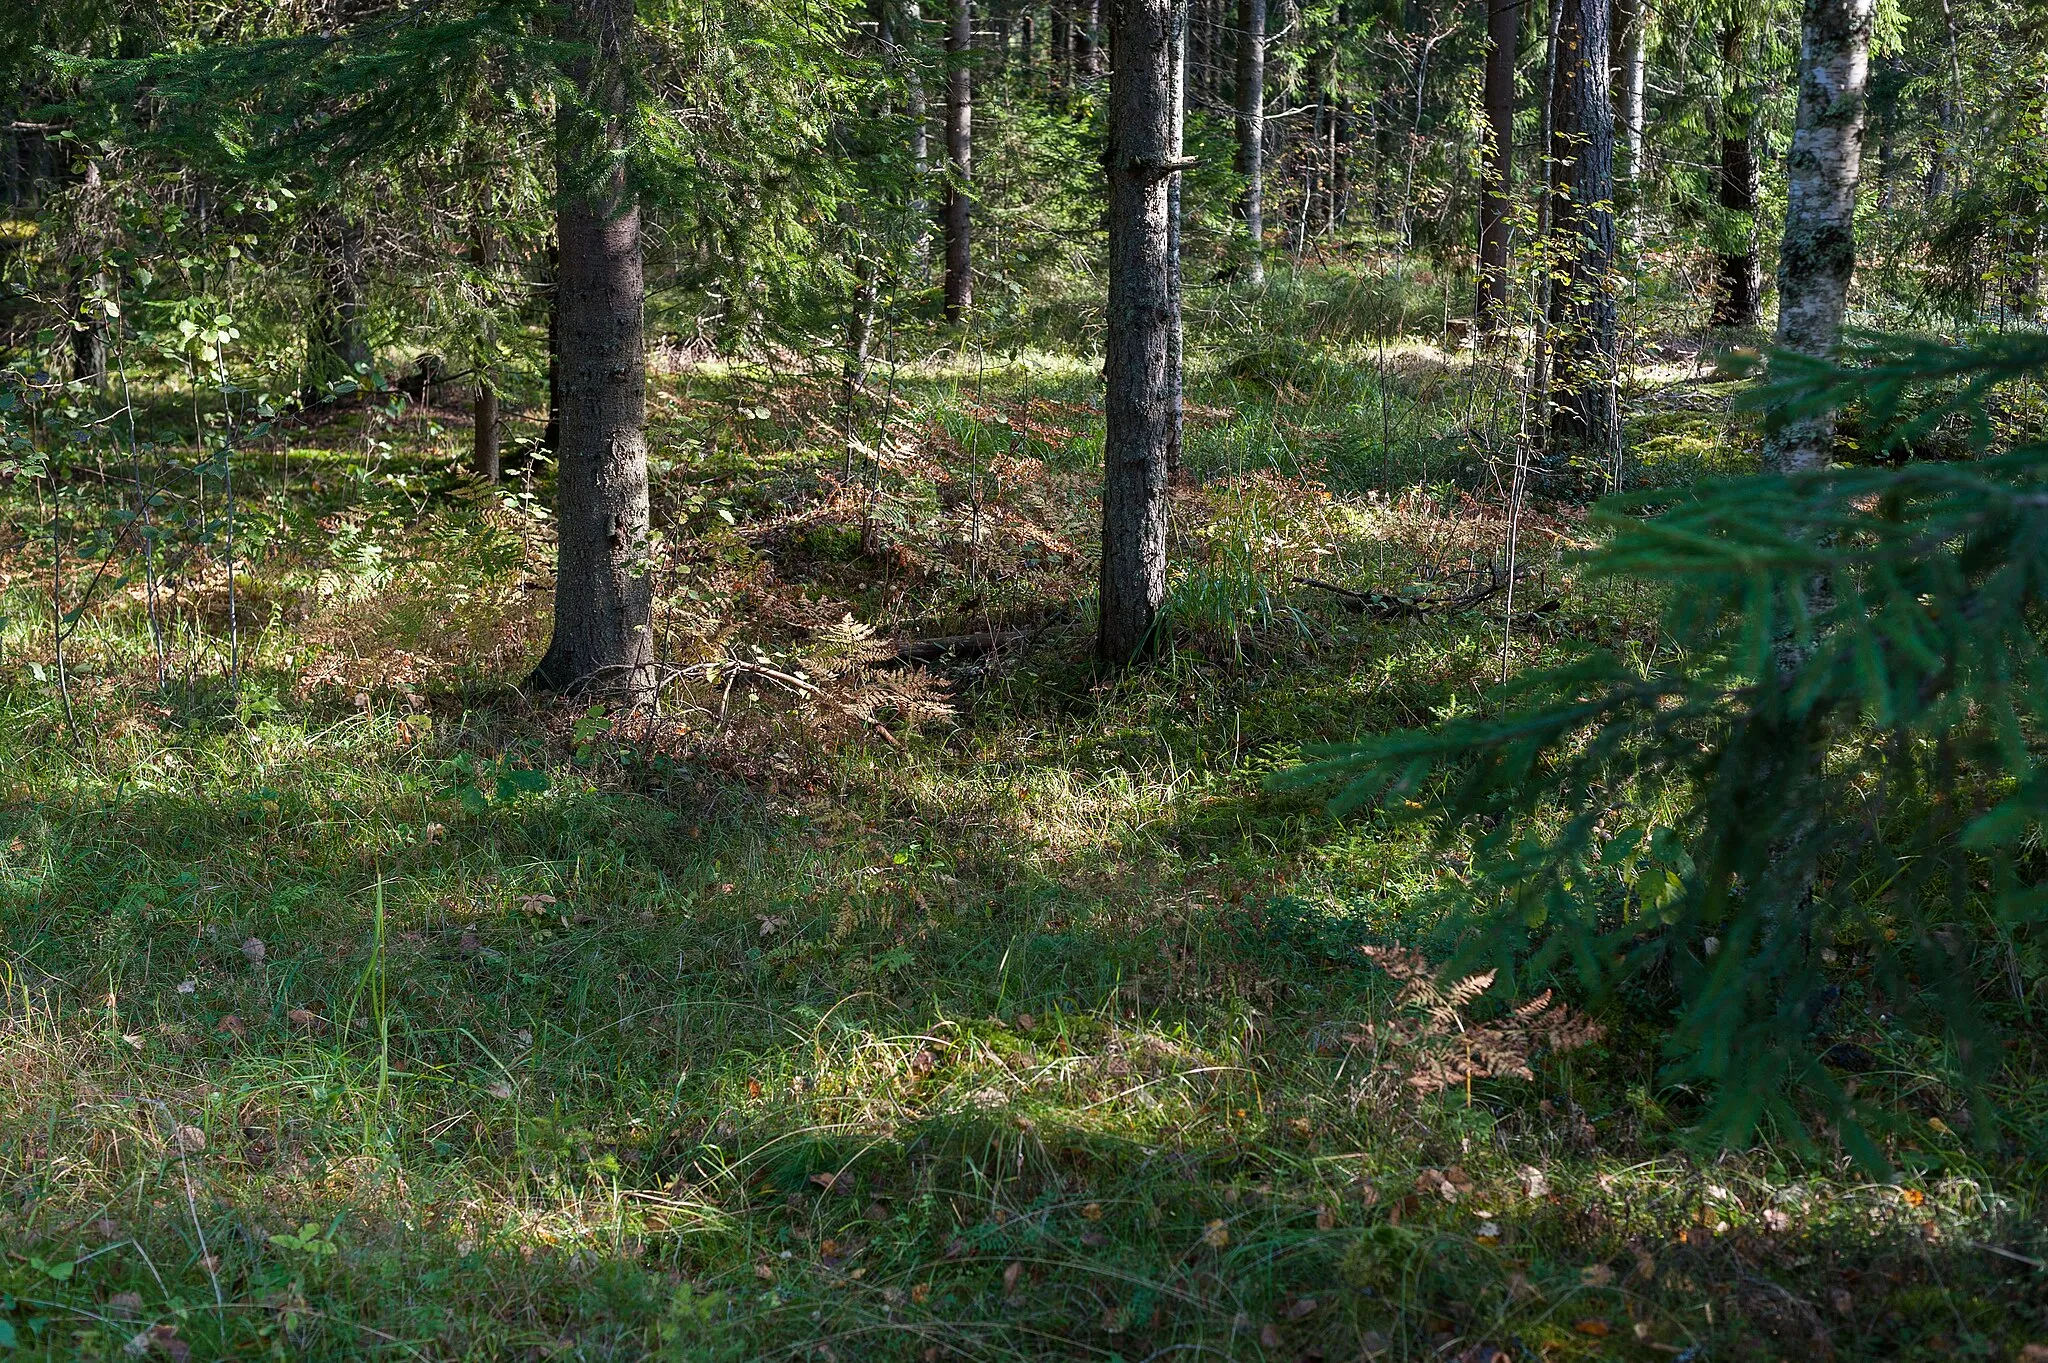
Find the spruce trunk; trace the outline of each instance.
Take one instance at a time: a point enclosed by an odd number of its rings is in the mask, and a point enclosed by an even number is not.
[[[1551,222],[1554,279],[1548,312],[1552,359],[1550,432],[1554,455],[1589,454],[1599,459],[1611,453],[1618,434],[1615,396],[1617,322],[1612,280],[1615,240],[1612,212],[1614,128],[1610,102],[1608,0],[1560,0],[1554,57],[1550,151],[1552,161]]]
[[[1266,0],[1237,0],[1238,25],[1236,60],[1236,169],[1245,181],[1243,208],[1248,253],[1246,276],[1253,285],[1264,284],[1263,243],[1264,95]]]
[[[1752,146],[1752,101],[1743,72],[1744,42],[1740,22],[1730,22],[1722,31],[1721,54],[1726,90],[1722,101],[1717,196],[1719,215],[1716,261],[1716,287],[1711,323],[1718,328],[1749,328],[1758,324],[1762,283],[1754,226],[1758,195],[1758,170]]]
[[[1803,13],[1797,117],[1787,168],[1787,213],[1778,269],[1779,311],[1776,335],[1777,347],[1811,356],[1828,356],[1838,343],[1855,261],[1854,216],[1866,113],[1866,89],[1875,0],[1806,0]],[[1765,467],[1777,473],[1826,466],[1834,443],[1833,417],[1800,418],[1777,426],[1766,438]]]
[[[632,704],[651,697],[655,682],[650,632],[651,587],[645,570],[649,517],[643,338],[643,283],[639,209],[621,167],[596,153],[621,145],[627,98],[626,68],[633,21],[632,0],[574,0],[568,11],[573,30],[594,55],[580,64],[575,76],[603,123],[594,131],[574,127],[566,114],[558,134],[557,168],[559,440],[557,451],[557,562],[553,640],[531,679],[541,689],[568,694],[604,694]]]
[[[1107,180],[1109,215],[1105,466],[1098,655],[1105,664],[1122,666],[1152,644],[1166,585],[1168,463],[1178,422],[1169,181],[1179,170],[1179,149],[1174,140],[1173,0],[1112,0],[1109,10],[1113,65],[1109,85]]]
[[[498,395],[492,381],[490,361],[493,349],[490,327],[487,321],[482,324],[474,365],[476,381],[473,409],[473,472],[485,481],[495,483],[500,479],[500,440]],[[472,260],[479,274],[487,280],[493,265],[493,239],[489,225],[479,221],[472,243]]]
[[[1475,311],[1475,331],[1483,338],[1507,330],[1513,174],[1513,127],[1515,92],[1515,70],[1522,0],[1487,0],[1488,49],[1483,75],[1483,102],[1486,124],[1479,226],[1480,273]]]
[[[373,362],[368,330],[365,248],[361,226],[347,210],[331,209],[321,214],[323,241],[313,319],[308,332],[303,401],[309,404],[321,400],[330,386],[345,380],[357,386],[342,389],[344,397],[360,389]]]

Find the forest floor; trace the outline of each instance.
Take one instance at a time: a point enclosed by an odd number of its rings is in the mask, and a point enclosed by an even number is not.
[[[543,496],[468,479],[460,412],[380,404],[239,452],[232,621],[225,549],[187,478],[159,502],[155,603],[112,514],[129,474],[116,449],[72,464],[67,611],[110,544],[107,577],[54,656],[48,493],[18,479],[0,546],[0,1344],[28,1357],[687,1359],[1997,1358],[2048,1357],[2042,1152],[1972,1146],[1935,1049],[1842,1005],[1864,1083],[1912,1120],[1889,1181],[1775,1144],[1709,1157],[1682,1140],[1693,1096],[1660,1085],[1654,1019],[1604,1013],[1605,1043],[1536,1064],[1534,1077],[1422,1094],[1386,1038],[1398,988],[1359,948],[1381,942],[1447,955],[1462,859],[1378,812],[1330,819],[1324,790],[1273,787],[1304,745],[1425,723],[1477,701],[1502,672],[1506,599],[1413,617],[1299,580],[1432,602],[1469,593],[1506,551],[1516,390],[1506,371],[1395,325],[1365,278],[1290,284],[1240,334],[1196,355],[1165,653],[1120,676],[1088,657],[1101,414],[1090,362],[1054,353],[879,364],[849,443],[835,377],[756,366],[682,369],[653,391],[662,707],[650,716],[535,703],[517,684],[545,638],[551,550]],[[1656,600],[1571,577],[1583,512],[1533,503],[1519,522],[1511,665],[1659,643]],[[1680,345],[1648,354],[1632,388],[1631,485],[1744,469],[1751,444],[1710,364]],[[903,640],[978,641],[902,666]]]

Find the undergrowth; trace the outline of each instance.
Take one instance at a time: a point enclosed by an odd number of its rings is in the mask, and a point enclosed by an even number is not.
[[[1941,1104],[1934,1057],[1904,1037],[1863,1052],[1861,1083],[1919,1117],[1894,1183],[1769,1147],[1710,1158],[1683,1138],[1698,1097],[1658,1086],[1655,1040],[1622,1009],[1560,1054],[1517,1042],[1511,1066],[1413,1085],[1399,992],[1365,948],[1451,953],[1455,924],[1418,912],[1469,871],[1419,830],[1369,814],[1341,824],[1264,780],[1311,742],[1413,726],[1473,709],[1503,666],[1505,601],[1447,617],[1383,620],[1299,579],[1426,596],[1503,557],[1513,411],[1494,372],[1360,285],[1329,285],[1299,306],[1320,339],[1314,359],[1248,343],[1201,358],[1176,517],[1171,650],[1148,670],[1111,678],[1087,662],[1101,418],[1089,367],[1068,357],[954,358],[872,374],[850,444],[833,377],[710,365],[665,379],[654,399],[662,706],[644,716],[534,705],[516,684],[543,641],[549,547],[544,468],[488,490],[461,474],[459,422],[430,408],[369,408],[241,459],[233,637],[224,551],[210,542],[159,563],[156,604],[131,573],[74,620],[61,673],[51,647],[49,505],[35,479],[10,486],[0,653],[0,1092],[0,1342],[27,1356],[530,1358],[1172,1358],[2011,1357],[2045,1322],[2034,1150],[1972,1151]],[[1656,603],[1625,583],[1579,584],[1560,556],[1587,533],[1570,507],[1523,512],[1517,610],[1509,663],[1660,648]],[[1695,376],[1665,375],[1642,404],[1632,480],[1742,464],[1750,439]],[[113,479],[67,485],[71,564],[113,505]],[[980,635],[997,643],[899,666],[898,641]],[[1504,1003],[1465,1000],[1497,1037]]]

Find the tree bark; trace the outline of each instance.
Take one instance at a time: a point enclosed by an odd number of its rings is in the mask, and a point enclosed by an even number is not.
[[[573,73],[589,104],[601,112],[601,127],[585,130],[565,115],[557,131],[557,232],[561,255],[557,291],[561,410],[557,470],[557,561],[553,640],[530,681],[541,689],[570,694],[605,694],[633,704],[651,696],[655,685],[650,628],[651,590],[646,568],[649,509],[645,436],[644,293],[639,209],[622,167],[607,154],[623,146],[634,13],[632,0],[570,0],[567,25],[589,52]]]
[[[1078,74],[1085,79],[1102,75],[1100,48],[1102,5],[1101,0],[1084,0],[1074,34],[1075,63]]]
[[[1716,327],[1747,328],[1758,325],[1763,281],[1756,243],[1756,216],[1759,175],[1752,144],[1753,104],[1743,71],[1744,45],[1740,20],[1730,20],[1723,30],[1720,49],[1726,90],[1721,101],[1717,201],[1720,212],[1717,226],[1716,287],[1710,323]]]
[[[1071,76],[1073,49],[1071,27],[1067,0],[1052,0],[1050,7],[1048,64],[1054,84],[1065,85]]]
[[[84,228],[77,264],[73,267],[71,281],[73,329],[71,340],[73,377],[103,391],[107,388],[107,276],[100,259],[105,244],[100,228],[102,213],[102,175],[97,159],[86,159],[80,185],[80,220]]]
[[[1548,309],[1552,349],[1550,432],[1554,455],[1579,450],[1601,455],[1613,448],[1618,432],[1614,393],[1617,329],[1612,279],[1615,239],[1612,213],[1614,128],[1610,103],[1608,0],[1554,0],[1560,6],[1554,53],[1550,153],[1552,159],[1551,232],[1557,272]]]
[[[1264,283],[1263,245],[1264,95],[1266,0],[1237,0],[1238,27],[1236,61],[1236,169],[1245,179],[1243,210],[1248,252],[1246,276],[1255,287]]]
[[[1787,213],[1778,269],[1779,309],[1775,343],[1781,348],[1816,357],[1831,354],[1838,342],[1855,262],[1854,215],[1866,114],[1866,89],[1875,0],[1806,0],[1803,11],[1796,124],[1787,166]],[[1767,435],[1764,460],[1768,471],[1787,472],[1826,466],[1833,448],[1834,418],[1826,416],[1784,422]]]
[[[312,321],[308,333],[304,381],[306,402],[316,401],[327,386],[344,379],[362,382],[373,361],[367,330],[366,267],[362,227],[346,209],[333,209],[323,214],[325,227]]]
[[[1617,207],[1624,213],[1630,240],[1639,248],[1642,242],[1641,182],[1644,172],[1644,129],[1646,101],[1646,73],[1647,11],[1643,0],[1613,0],[1614,98],[1618,138],[1616,176],[1621,197]]]
[[[1513,126],[1515,99],[1515,72],[1522,0],[1487,0],[1487,29],[1490,46],[1485,61],[1482,99],[1485,116],[1485,142],[1479,214],[1479,277],[1475,313],[1475,332],[1481,337],[1494,336],[1507,329],[1513,174]]]
[[[547,357],[548,405],[540,446],[553,459],[560,451],[561,377],[560,309],[561,287],[559,221],[558,217],[556,239],[548,247],[546,265],[548,276]]]
[[[929,266],[930,222],[927,189],[931,167],[929,118],[923,75],[922,17],[918,0],[905,0],[904,13],[906,24],[905,97],[914,190],[910,206],[911,218],[920,225],[915,255],[923,270]]]
[[[495,483],[500,479],[500,438],[498,397],[491,376],[492,339],[486,323],[478,348],[474,365],[476,380],[473,410],[473,472],[485,481]],[[493,239],[488,223],[479,221],[472,243],[472,260],[479,274],[487,275],[493,264]]]
[[[971,212],[972,124],[972,88],[969,64],[972,32],[972,0],[952,0],[946,47],[948,68],[946,140],[950,174],[944,210],[945,244],[944,306],[947,323],[958,324],[972,308]]]
[[[1108,121],[1109,294],[1107,307],[1105,464],[1098,656],[1106,665],[1123,666],[1151,645],[1166,585],[1168,461],[1177,420],[1169,182],[1181,162],[1173,108],[1173,0],[1110,0],[1111,55]]]

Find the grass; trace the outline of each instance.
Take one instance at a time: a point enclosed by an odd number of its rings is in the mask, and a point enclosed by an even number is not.
[[[1872,1075],[1925,1130],[1891,1184],[1772,1147],[1706,1158],[1682,1140],[1692,1096],[1658,1087],[1654,1036],[1618,1012],[1606,1045],[1544,1062],[1536,1078],[1417,1099],[1356,1036],[1396,992],[1356,949],[1373,941],[1447,949],[1456,929],[1430,906],[1462,870],[1404,824],[1328,821],[1315,798],[1264,787],[1304,743],[1414,724],[1470,704],[1502,664],[1498,614],[1389,625],[1350,615],[1296,574],[1386,590],[1425,587],[1501,549],[1501,408],[1486,368],[1384,324],[1388,300],[1354,283],[1324,288],[1315,358],[1219,347],[1191,392],[1190,488],[1176,494],[1175,649],[1148,670],[1109,678],[1085,661],[1099,426],[1089,366],[1059,355],[907,366],[877,378],[851,460],[827,381],[734,368],[665,378],[655,401],[661,648],[685,674],[652,717],[536,705],[514,685],[544,638],[548,528],[520,482],[493,494],[466,482],[453,418],[367,412],[241,465],[240,679],[227,684],[223,558],[198,530],[164,545],[165,685],[135,580],[81,616],[68,648],[69,721],[49,637],[47,505],[24,479],[12,486],[0,663],[0,1341],[24,1356],[808,1359],[1069,1358],[2005,1358],[2047,1334],[2036,1149],[1980,1154],[1954,1131],[1937,1054],[1898,1038]],[[818,631],[845,616],[918,634],[1021,621],[1037,630],[1021,655],[951,669],[951,719],[918,721],[897,671],[850,666],[827,708],[780,690],[767,674],[814,659]],[[1569,511],[1530,511],[1521,542],[1561,610],[1516,642],[1516,662],[1562,657],[1591,641],[1655,648],[1654,603],[1574,585],[1557,554],[1580,533]],[[1744,457],[1713,386],[1663,380],[1643,397],[1632,478],[1687,477]],[[81,546],[109,503],[85,480],[65,504]]]

